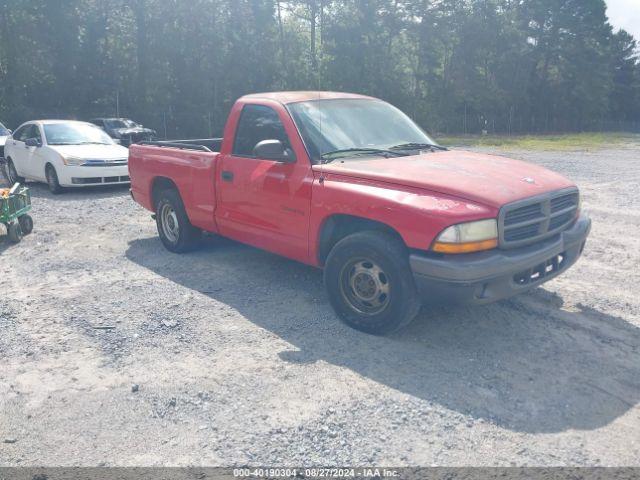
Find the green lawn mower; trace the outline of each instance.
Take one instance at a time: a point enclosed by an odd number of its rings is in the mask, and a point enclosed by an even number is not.
[[[33,222],[32,218],[28,213],[31,209],[31,198],[28,188],[17,183],[11,189],[0,189],[0,222],[6,226],[9,240],[14,243],[20,242],[23,236],[31,233],[33,229]]]

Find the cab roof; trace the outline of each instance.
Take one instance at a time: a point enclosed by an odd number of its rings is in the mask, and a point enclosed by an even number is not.
[[[307,101],[341,99],[368,99],[373,100],[373,97],[366,96],[357,94],[326,91],[290,91],[286,92],[271,92],[251,94],[243,96],[240,100],[246,101],[257,100],[273,100],[283,104],[288,104]]]

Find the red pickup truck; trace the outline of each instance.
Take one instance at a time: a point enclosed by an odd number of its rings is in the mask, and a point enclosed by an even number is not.
[[[354,328],[374,334],[385,334],[406,325],[415,317],[421,304],[445,299],[483,304],[509,297],[542,284],[568,269],[581,255],[592,223],[580,210],[579,191],[571,181],[545,168],[506,158],[442,148],[400,110],[380,100],[359,95],[322,92],[283,92],[248,95],[238,100],[230,113],[222,138],[208,141],[152,142],[131,146],[129,164],[133,199],[155,214],[160,239],[168,250],[178,253],[194,248],[202,231],[215,233],[324,269],[324,279],[330,302],[341,319]]]

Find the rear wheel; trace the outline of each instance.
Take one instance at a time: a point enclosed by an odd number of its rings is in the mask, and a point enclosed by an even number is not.
[[[408,253],[401,241],[388,233],[368,231],[350,235],[336,244],[330,253],[325,266],[324,278],[330,301],[335,311],[344,322],[351,327],[364,332],[379,335],[390,333],[408,325],[418,313],[420,304],[408,260]]]
[[[19,176],[12,160],[8,157],[6,165],[6,175],[9,182],[12,187],[16,183],[24,184],[25,182],[24,177]]]
[[[58,178],[57,173],[54,166],[49,163],[46,167],[45,174],[48,186],[50,191],[54,194],[58,194],[62,193],[63,189],[60,184]]]
[[[33,230],[33,220],[31,216],[27,214],[21,215],[18,219],[23,235],[29,235]]]
[[[8,237],[11,242],[15,243],[19,243],[23,237],[23,233],[19,222],[15,222],[7,226]]]
[[[194,249],[197,245],[201,235],[201,231],[192,225],[189,220],[180,196],[176,190],[170,189],[160,193],[156,206],[156,220],[159,236],[164,246],[170,251],[176,253],[183,253]]]

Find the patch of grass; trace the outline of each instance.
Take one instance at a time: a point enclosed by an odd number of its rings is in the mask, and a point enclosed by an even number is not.
[[[640,135],[627,133],[581,133],[577,134],[543,135],[509,136],[496,135],[482,136],[478,135],[460,136],[448,136],[436,137],[439,143],[446,146],[458,146],[479,147],[483,146],[510,149],[543,150],[587,150],[605,148],[626,143],[640,144]]]

